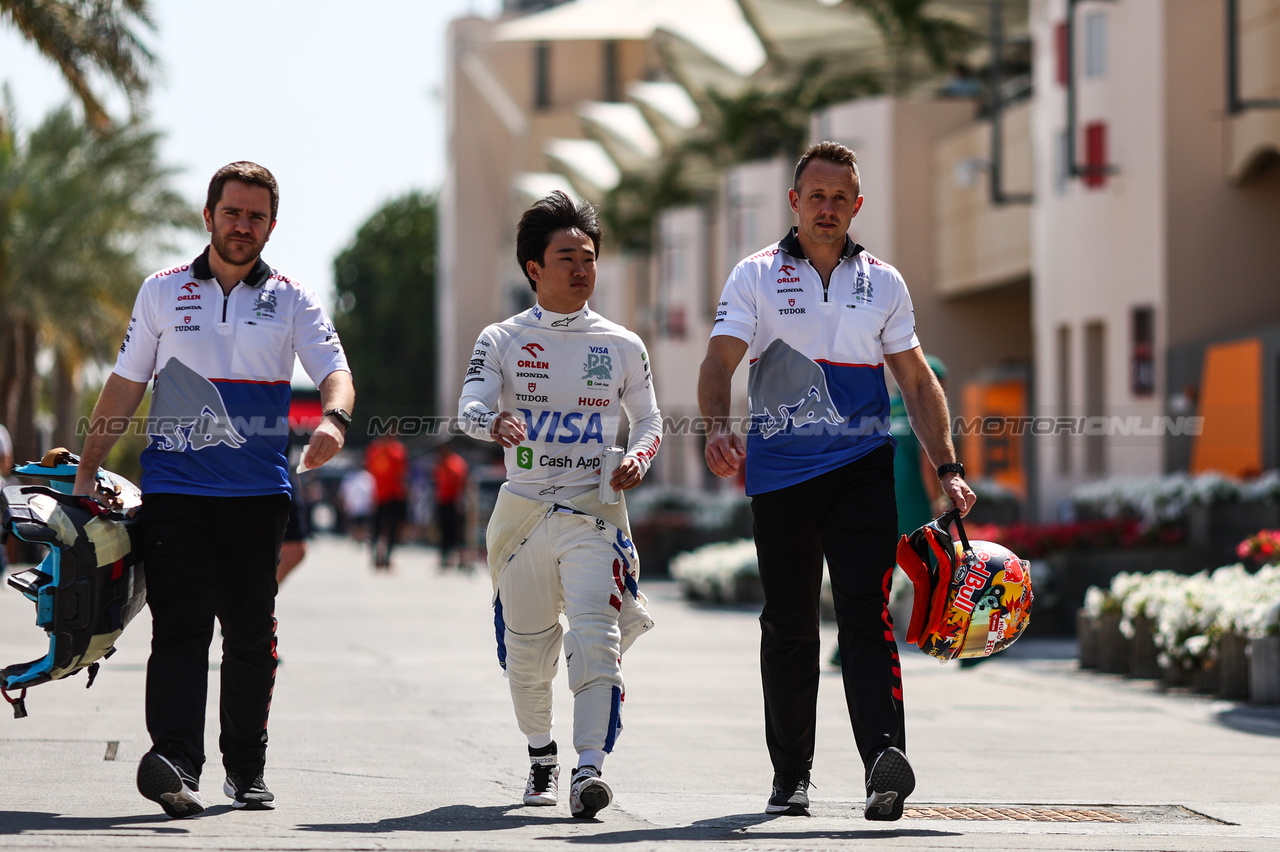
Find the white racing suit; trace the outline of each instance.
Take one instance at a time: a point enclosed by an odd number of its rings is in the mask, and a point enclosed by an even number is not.
[[[470,435],[488,440],[491,420],[503,409],[524,417],[528,440],[505,451],[508,480],[501,490],[487,533],[489,563],[495,586],[494,613],[499,662],[506,669],[519,727],[526,736],[549,733],[553,725],[552,684],[563,643],[571,690],[574,694],[574,749],[611,751],[621,728],[621,706],[624,694],[620,655],[637,636],[653,625],[636,584],[639,562],[629,534],[625,503],[601,504],[597,497],[601,452],[616,440],[620,408],[626,412],[631,430],[626,455],[646,470],[661,440],[661,421],[651,384],[647,355],[638,336],[586,309],[572,314],[558,314],[537,307],[485,329],[476,342],[459,406],[459,415]],[[562,633],[559,613],[567,616],[569,630]]]

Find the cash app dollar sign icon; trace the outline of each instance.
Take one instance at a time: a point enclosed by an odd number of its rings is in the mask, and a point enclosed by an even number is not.
[[[533,452],[531,447],[525,446],[516,447],[517,450],[516,455],[517,466],[523,469],[531,469]]]

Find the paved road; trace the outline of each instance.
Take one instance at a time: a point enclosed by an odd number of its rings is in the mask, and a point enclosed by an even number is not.
[[[870,823],[861,819],[861,773],[835,671],[823,683],[812,818],[767,818],[762,812],[771,776],[762,738],[756,652],[758,629],[753,612],[689,606],[670,583],[648,584],[658,626],[627,655],[626,731],[605,769],[618,799],[597,821],[574,821],[567,807],[528,809],[518,805],[528,764],[494,655],[487,576],[438,573],[432,551],[404,550],[391,575],[373,575],[363,554],[345,541],[323,538],[280,593],[280,670],[274,702],[267,778],[280,803],[275,812],[237,812],[224,805],[216,756],[206,768],[203,787],[214,806],[196,820],[170,821],[134,790],[134,766],[147,747],[141,701],[148,634],[145,619],[131,627],[90,691],[81,680],[41,686],[28,694],[29,718],[14,721],[0,708],[0,850],[64,848],[343,850],[566,850],[585,845],[664,849],[808,850],[845,849],[872,841],[880,848],[946,850],[1280,850],[1280,711],[1157,691],[1151,684],[1076,671],[1060,643],[1026,643],[974,669],[943,666],[915,651],[904,652],[909,744],[920,785],[900,823]],[[30,604],[9,588],[0,593],[0,663],[32,659],[45,650]],[[1024,817],[983,821],[954,819],[967,813]],[[569,709],[567,689],[558,683],[557,706]],[[568,715],[556,728],[568,752]],[[216,727],[208,732],[209,752],[216,755]]]

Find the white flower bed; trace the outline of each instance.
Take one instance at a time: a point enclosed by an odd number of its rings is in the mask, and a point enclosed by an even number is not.
[[[707,600],[730,600],[734,597],[736,583],[739,577],[758,576],[758,565],[754,541],[750,538],[711,544],[678,555],[671,560],[669,570],[672,577],[681,583],[687,595],[696,599]]]
[[[1268,565],[1251,574],[1242,565],[1236,564],[1188,576],[1160,570],[1149,574],[1120,574],[1113,578],[1110,589],[1089,588],[1086,597],[1085,609],[1094,619],[1106,611],[1122,611],[1121,631],[1131,639],[1135,634],[1135,620],[1145,618],[1153,627],[1154,639],[1161,656],[1161,666],[1176,663],[1186,667],[1213,657],[1217,639],[1228,632],[1252,639],[1280,633],[1280,565]]]
[[[1137,517],[1148,523],[1167,522],[1183,518],[1191,506],[1227,502],[1262,502],[1280,499],[1280,472],[1273,470],[1245,483],[1213,472],[1196,475],[1182,473],[1149,477],[1116,477],[1079,486],[1072,493],[1072,502],[1079,509],[1086,509],[1107,518]]]

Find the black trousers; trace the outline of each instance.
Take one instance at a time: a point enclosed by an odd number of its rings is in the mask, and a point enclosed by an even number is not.
[[[380,544],[385,540],[385,551],[382,558],[389,561],[393,547],[399,543],[400,528],[407,516],[407,500],[394,499],[377,504],[375,508],[371,538],[375,556],[379,553]]]
[[[833,588],[845,696],[858,750],[868,771],[876,756],[890,745],[906,750],[900,663],[887,604],[895,561],[897,518],[891,445],[886,444],[851,464],[790,487],[752,497],[754,533],[765,600],[761,616],[761,668],[764,697],[766,741],[775,773],[806,771],[812,767],[815,745],[816,709],[820,669],[819,603],[824,553]]]
[[[274,602],[277,589],[275,573],[291,502],[286,494],[227,498],[162,493],[145,495],[143,507],[144,556],[148,604],[152,614],[153,636],[146,683],[146,721],[155,752],[187,762],[199,777],[204,761],[204,735],[210,646],[216,618],[222,629],[222,646],[219,745],[227,771],[254,775],[264,767],[267,738],[267,722],[277,664]]]

